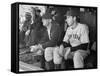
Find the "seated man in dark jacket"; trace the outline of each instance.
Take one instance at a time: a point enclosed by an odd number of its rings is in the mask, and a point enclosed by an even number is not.
[[[29,43],[28,41],[27,46],[35,45],[38,44],[41,38],[40,34],[42,29],[44,28],[43,24],[42,23],[42,18],[40,14],[42,12],[38,9],[33,8],[36,10],[34,11],[35,13],[31,14],[35,16],[34,17],[33,21],[34,21],[31,25],[30,34]]]
[[[44,51],[44,55],[46,62],[46,66],[47,64],[46,69],[49,70],[53,70],[54,68],[53,63],[53,61],[55,65],[55,69],[60,69],[59,65],[60,67],[59,63],[61,62],[61,58],[59,58],[57,53],[59,53],[57,51],[59,50],[57,49],[60,44],[61,44],[62,38],[62,31],[63,31],[60,27],[60,26],[57,22],[52,20],[52,18],[51,14],[47,13],[45,14],[44,14],[42,18],[43,24],[47,29],[49,40],[47,42],[39,44],[39,45],[34,48],[40,50]],[[31,51],[33,51],[34,46],[31,46]]]

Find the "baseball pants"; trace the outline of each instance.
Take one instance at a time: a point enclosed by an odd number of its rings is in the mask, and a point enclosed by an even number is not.
[[[64,56],[65,61],[66,60],[69,59],[73,59],[74,64],[74,68],[83,68],[84,66],[84,58],[89,54],[89,50],[85,51],[87,50],[78,50],[74,52],[69,52],[71,51],[69,47],[65,48],[65,49],[64,53],[65,51]]]
[[[47,49],[46,47],[44,54],[45,52],[44,57],[45,55],[45,60],[48,62],[52,60],[53,60],[54,64],[60,64],[62,61],[62,57],[60,55],[59,51],[59,47],[48,47]]]

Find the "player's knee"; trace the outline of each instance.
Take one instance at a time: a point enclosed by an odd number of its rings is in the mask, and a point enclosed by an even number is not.
[[[79,51],[76,51],[74,54],[73,60],[74,59],[75,60],[79,58],[81,55]]]
[[[52,47],[48,47],[44,50],[47,51],[53,50],[52,49]]]
[[[75,56],[79,56],[80,55],[80,51],[78,49],[74,54]]]
[[[53,59],[54,64],[61,64],[62,60],[62,58],[55,58],[57,59]]]
[[[62,60],[62,58],[59,54],[59,47],[56,47],[53,52],[53,58],[54,64],[60,64]]]
[[[83,57],[82,57],[80,52],[78,51],[77,50],[74,54],[73,60],[74,62],[74,68],[83,68]]]
[[[53,51],[54,56],[57,55],[58,55],[59,48],[57,46]]]
[[[80,52],[78,51],[77,50],[74,54],[73,59],[74,63],[82,63],[83,61],[83,57],[82,57]]]
[[[52,48],[46,48],[44,54],[45,52],[44,56],[46,61],[51,61],[52,60],[51,49]]]
[[[56,52],[59,51],[59,47],[55,47],[54,51]]]

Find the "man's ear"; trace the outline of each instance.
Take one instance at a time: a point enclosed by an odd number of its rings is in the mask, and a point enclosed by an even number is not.
[[[76,21],[76,16],[74,16],[74,21]]]
[[[53,19],[48,20],[51,22],[52,20]]]

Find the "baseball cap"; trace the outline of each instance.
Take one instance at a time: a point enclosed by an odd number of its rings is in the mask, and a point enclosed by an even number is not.
[[[80,16],[80,8],[69,8],[64,16]]]

